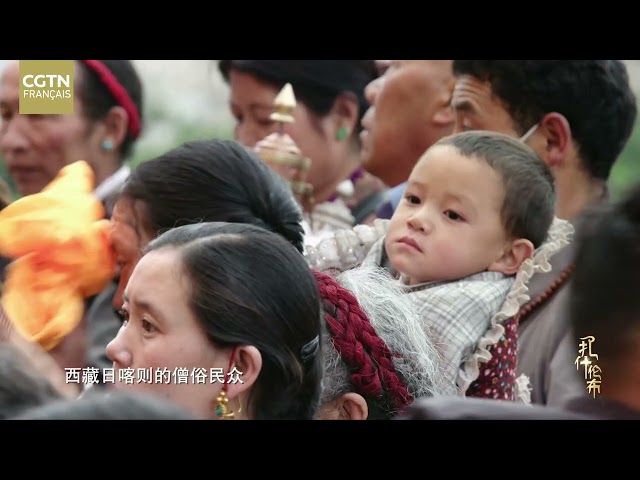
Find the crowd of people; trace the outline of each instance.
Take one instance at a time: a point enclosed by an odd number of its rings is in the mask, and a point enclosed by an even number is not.
[[[640,184],[615,201],[609,198],[607,184],[612,168],[628,142],[637,119],[637,102],[622,60],[219,60],[216,66],[229,91],[229,108],[235,120],[234,138],[187,141],[130,169],[128,161],[145,129],[144,85],[131,60],[76,60],[73,114],[28,115],[19,112],[19,61],[9,62],[0,75],[0,154],[19,194],[0,193],[0,419],[399,419],[640,419],[640,397],[636,379],[640,306],[632,281],[640,267]],[[282,167],[303,169],[306,196],[301,196]]]

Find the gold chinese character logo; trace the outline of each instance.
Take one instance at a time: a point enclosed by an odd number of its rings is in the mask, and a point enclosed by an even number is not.
[[[595,398],[596,394],[600,394],[601,378],[602,371],[596,361],[599,359],[598,354],[593,353],[592,347],[595,341],[595,337],[591,336],[580,338],[579,349],[579,355],[574,362],[578,371],[583,366],[587,391]]]

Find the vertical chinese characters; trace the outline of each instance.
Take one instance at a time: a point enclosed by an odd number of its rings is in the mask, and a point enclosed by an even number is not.
[[[574,362],[578,371],[582,367],[584,371],[584,378],[586,382],[586,386],[588,393],[595,397],[600,394],[601,380],[602,382],[601,375],[602,371],[597,362],[599,359],[598,354],[593,352],[592,348],[596,337],[590,336],[580,338],[579,349],[579,355]]]

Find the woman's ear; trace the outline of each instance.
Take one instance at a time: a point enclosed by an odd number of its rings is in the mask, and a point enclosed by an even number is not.
[[[351,138],[358,125],[360,116],[360,108],[356,96],[350,93],[342,93],[335,100],[331,110],[332,128],[332,132],[333,138],[340,140]]]
[[[368,417],[368,406],[366,400],[361,395],[351,392],[342,395],[336,400],[336,404],[339,415],[337,419],[346,420],[366,420]]]
[[[119,149],[127,135],[129,122],[127,113],[122,106],[114,106],[109,111],[103,121],[103,127],[104,131],[102,133],[103,136],[102,141],[107,140],[112,144],[115,151]]]
[[[256,347],[247,345],[236,347],[235,360],[230,372],[225,372],[225,380],[227,383],[227,393],[229,398],[233,398],[242,393],[250,389],[256,381],[261,371],[262,365],[262,357],[260,352]]]
[[[488,271],[493,271],[500,272],[506,275],[515,275],[524,261],[532,257],[534,251],[534,247],[531,241],[524,239],[518,239],[511,242],[501,257],[488,267]]]

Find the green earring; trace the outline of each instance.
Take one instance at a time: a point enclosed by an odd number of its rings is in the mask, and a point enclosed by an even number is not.
[[[102,143],[102,145],[101,146],[103,150],[108,151],[112,150],[113,148],[113,144],[111,140],[107,139],[105,139]]]
[[[348,131],[347,127],[341,127],[336,133],[336,138],[341,141],[346,139],[348,135]]]

